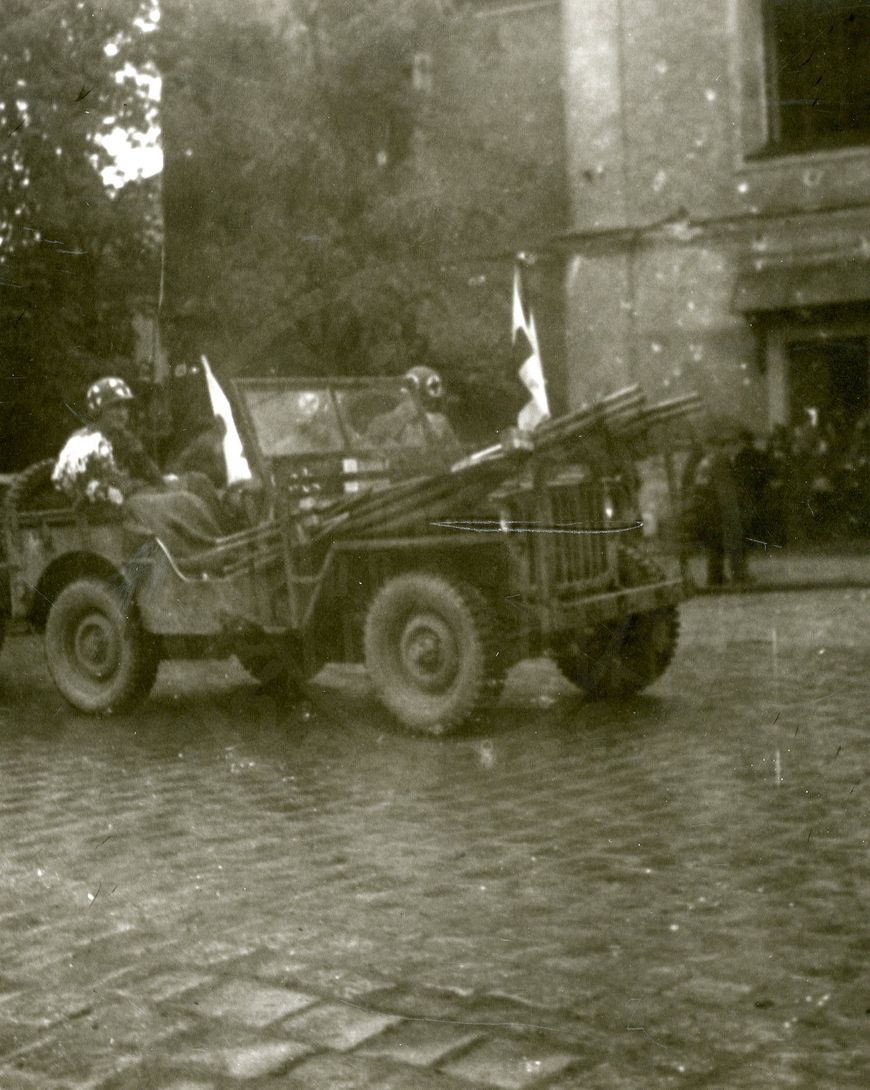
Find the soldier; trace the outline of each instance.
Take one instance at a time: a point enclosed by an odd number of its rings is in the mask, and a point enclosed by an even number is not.
[[[772,473],[770,458],[765,449],[760,449],[752,432],[742,428],[739,434],[739,448],[733,458],[733,467],[744,530],[757,541],[767,542],[769,533],[768,515],[764,505]]]
[[[173,473],[183,476],[190,473],[198,473],[204,475],[219,489],[227,488],[227,473],[224,452],[224,439],[226,432],[226,425],[221,417],[214,417],[212,421],[195,436],[175,457],[171,463]]]
[[[404,384],[408,390],[417,393],[425,415],[422,419],[412,399],[405,398],[392,410],[374,418],[367,429],[367,437],[379,444],[421,448],[437,446],[447,461],[454,462],[464,455],[461,446],[443,409],[444,394],[441,376],[429,366],[417,365],[404,374]]]
[[[731,581],[736,584],[748,583],[747,552],[743,509],[731,457],[732,442],[726,435],[715,438],[711,449],[698,465],[695,480],[695,504],[699,538],[707,553],[707,582],[709,586],[722,586],[726,580],[726,560]]]
[[[223,532],[220,522],[220,501],[214,486],[203,474],[164,475],[129,428],[129,408],[134,396],[128,384],[120,378],[105,377],[92,384],[86,394],[86,407],[91,423],[73,433],[60,452],[52,477],[54,485],[76,503],[121,508],[149,532],[161,538],[170,550],[185,553],[211,545]]]

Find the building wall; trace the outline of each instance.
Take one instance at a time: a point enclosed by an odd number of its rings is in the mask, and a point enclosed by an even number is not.
[[[766,154],[763,0],[706,0],[703,7],[678,0],[563,0],[568,183],[573,228],[563,240],[566,262],[567,351],[570,400],[576,402],[635,380],[657,395],[696,388],[708,397],[712,409],[761,427],[776,417],[775,376],[777,330],[796,318],[817,328],[833,307],[848,304],[852,326],[865,294],[870,244],[870,150],[867,146],[792,154]],[[771,269],[784,277],[779,305],[761,289]],[[824,288],[808,269],[821,266],[832,269]]]
[[[489,243],[532,246],[565,226],[567,210],[565,175],[565,133],[562,94],[560,10],[558,0],[518,3],[478,1],[464,6],[463,19],[445,23],[432,64],[431,106],[426,133],[426,147],[434,153],[431,166],[454,191],[447,206],[461,204],[478,212],[477,222],[470,224],[474,233],[462,240],[469,250]]]

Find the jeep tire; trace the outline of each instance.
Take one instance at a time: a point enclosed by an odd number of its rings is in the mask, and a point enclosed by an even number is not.
[[[619,621],[602,626],[592,635],[571,637],[555,651],[554,658],[563,676],[595,699],[630,695],[646,688],[665,672],[675,654],[679,637],[679,614],[676,607],[670,606],[630,615]],[[620,583],[628,588],[663,582],[666,577],[660,567],[639,549],[623,546],[619,553]]]
[[[407,572],[389,579],[376,593],[367,612],[364,635],[365,661],[378,698],[400,723],[413,730],[439,735],[460,726],[479,706],[492,700],[490,682],[497,678],[494,615],[482,594],[473,586],[430,572]]]
[[[554,653],[555,662],[564,677],[594,699],[629,696],[646,688],[665,672],[675,653],[679,634],[679,617],[675,607],[663,608],[630,615],[625,620],[604,626],[591,638],[572,637]]]
[[[50,608],[46,625],[44,645],[49,670],[59,691],[74,708],[87,714],[104,715],[122,714],[129,711],[148,694],[154,682],[159,662],[155,641],[141,627],[132,604],[125,606],[119,592],[107,582],[98,578],[83,578],[70,583],[60,592]]]

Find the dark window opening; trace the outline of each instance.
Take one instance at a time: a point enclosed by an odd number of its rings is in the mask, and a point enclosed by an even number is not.
[[[842,0],[764,0],[769,151],[796,151],[870,143],[870,5],[850,2]]]
[[[788,381],[791,423],[796,424],[805,423],[814,415],[818,422],[841,430],[847,435],[858,419],[866,413],[870,404],[870,368],[868,364],[868,340],[864,337],[826,340],[796,341],[788,343]]]

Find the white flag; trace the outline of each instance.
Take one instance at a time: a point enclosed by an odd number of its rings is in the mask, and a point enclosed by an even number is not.
[[[227,472],[228,485],[251,480],[252,474],[243,449],[241,438],[235,423],[230,402],[211,369],[207,358],[203,355],[201,361],[207,384],[213,414],[224,423],[223,449]]]
[[[514,271],[512,320],[512,342],[519,367],[519,376],[531,395],[531,399],[518,413],[518,425],[522,430],[531,431],[550,416],[549,405],[534,318],[530,310],[528,320],[523,304],[520,268],[517,264]]]

